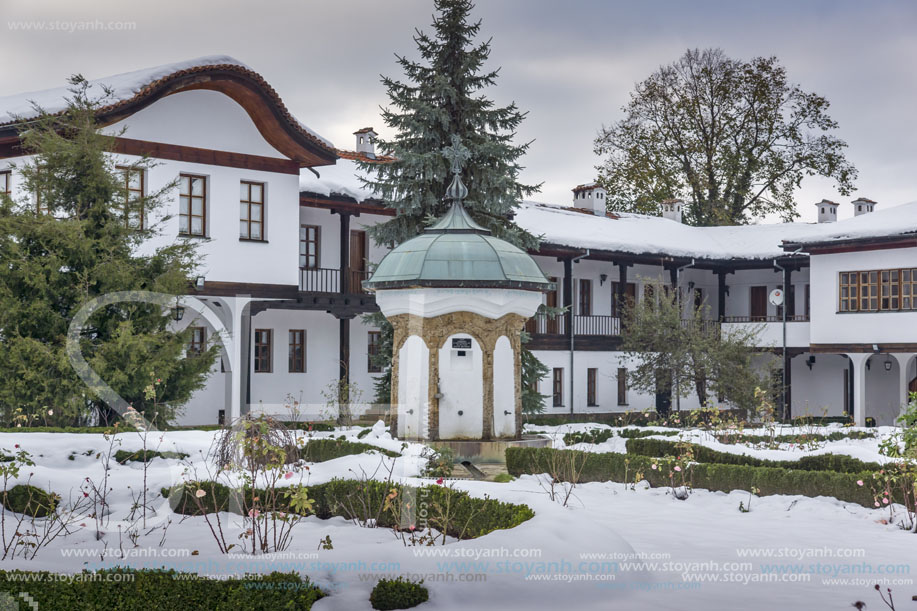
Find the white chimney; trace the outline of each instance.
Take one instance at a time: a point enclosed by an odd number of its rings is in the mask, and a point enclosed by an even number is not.
[[[866,198],[861,197],[853,201],[854,211],[855,216],[860,216],[860,215],[872,212],[877,202]]]
[[[606,201],[607,192],[604,188],[595,183],[588,183],[590,184],[579,185],[573,189],[574,199],[574,207],[588,211],[596,215],[604,216],[607,210]]]
[[[684,205],[684,201],[680,199],[669,199],[661,202],[660,207],[661,207],[662,217],[681,223],[682,221],[682,216]]]
[[[838,204],[824,198],[822,201],[817,203],[818,209],[818,223],[829,223],[837,221],[837,212]]]
[[[356,139],[356,152],[365,154],[368,157],[373,158],[375,157],[374,146],[374,141],[378,134],[374,131],[372,127],[366,127],[354,132]]]

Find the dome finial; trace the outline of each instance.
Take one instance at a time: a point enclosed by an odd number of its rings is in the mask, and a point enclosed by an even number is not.
[[[451,163],[451,170],[453,174],[453,179],[446,192],[445,199],[451,200],[455,203],[460,203],[468,194],[467,188],[463,183],[460,175],[465,162],[472,156],[468,148],[461,144],[460,136],[452,134],[451,139],[451,146],[443,147],[442,153]]]

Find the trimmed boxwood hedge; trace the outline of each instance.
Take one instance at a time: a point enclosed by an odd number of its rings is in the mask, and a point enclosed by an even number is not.
[[[820,442],[839,441],[849,439],[870,439],[875,437],[875,433],[868,431],[833,431],[827,434],[815,433],[808,433],[777,435],[772,438],[765,435],[734,435],[726,434],[716,436],[721,443],[747,443],[756,444],[773,442],[780,443],[793,443],[797,444],[815,441]]]
[[[616,435],[622,438],[630,439],[647,437],[656,435],[663,436],[676,436],[680,431],[659,431],[634,428],[624,428],[616,431],[612,429],[593,429],[583,432],[578,432],[568,433],[564,435],[563,440],[566,445],[572,445],[578,443],[592,443],[596,444],[604,442]]]
[[[862,461],[858,459],[844,455],[826,454],[802,457],[793,461],[777,461],[757,458],[749,455],[717,451],[702,445],[683,442],[682,443],[656,439],[629,439],[626,444],[628,454],[652,457],[673,457],[683,455],[685,447],[690,447],[695,461],[705,463],[729,464],[813,471],[832,471],[848,473],[877,472],[883,467],[879,463]]]
[[[299,451],[300,458],[310,462],[322,462],[349,455],[356,455],[371,451],[375,451],[390,457],[400,457],[399,453],[361,442],[354,442],[338,439],[311,439]]]
[[[115,460],[120,464],[125,464],[128,462],[150,462],[153,458],[174,459],[183,459],[189,456],[187,453],[179,452],[145,450],[130,451],[124,450],[118,450],[115,454]]]
[[[372,590],[370,597],[372,608],[381,611],[386,611],[413,608],[429,599],[428,589],[422,585],[423,581],[415,582],[409,581],[401,577],[395,579],[381,579]]]
[[[467,539],[477,538],[495,530],[512,528],[532,518],[535,514],[528,506],[507,503],[488,498],[475,498],[462,491],[457,491],[441,486],[427,486],[416,490],[416,503],[429,502],[428,516],[433,513],[432,505],[444,506],[449,502],[455,527],[446,534]],[[378,525],[386,527],[396,526],[391,512],[379,511],[386,497],[394,487],[401,495],[402,486],[393,482],[346,480],[335,479],[329,482],[308,487],[309,497],[314,500],[314,514],[322,520],[340,516],[350,518],[350,510],[367,513],[357,517],[364,519],[379,517]],[[186,515],[201,515],[199,504],[194,495],[199,488],[207,493],[200,502],[207,514],[217,511],[230,511],[241,514],[247,513],[252,497],[252,489],[247,489],[230,502],[234,491],[222,484],[208,481],[204,482],[191,482],[171,490],[163,489],[163,495],[168,497],[170,506],[174,512]],[[259,496],[266,494],[262,490],[257,490]]]
[[[133,432],[137,430],[124,422],[119,422],[117,428],[113,425],[104,427],[100,426],[94,427],[61,427],[45,426],[11,427],[0,427],[0,433],[66,433],[97,434],[127,432]]]
[[[874,502],[873,493],[868,485],[859,486],[856,481],[870,482],[873,473],[843,473],[831,471],[807,471],[781,468],[709,463],[695,463],[687,466],[682,472],[689,485],[714,491],[749,490],[754,485],[762,496],[775,494],[831,497],[872,507]],[[507,470],[515,476],[550,472],[552,453],[576,454],[577,460],[585,460],[579,482],[613,481],[623,483],[633,482],[637,472],[654,487],[671,485],[670,471],[664,460],[637,455],[613,453],[590,453],[571,450],[556,450],[549,448],[527,448],[513,447],[506,450]],[[682,474],[678,474],[675,485],[680,485]],[[657,469],[650,468],[657,463]]]
[[[54,512],[60,499],[59,495],[41,489],[31,485],[19,484],[3,492],[0,501],[7,510],[33,517],[46,517]]]
[[[0,591],[17,601],[21,601],[20,592],[28,593],[39,609],[85,611],[107,609],[122,611],[146,611],[150,609],[206,609],[210,611],[268,610],[283,609],[309,610],[324,595],[319,588],[296,573],[273,573],[265,575],[225,579],[212,579],[169,570],[135,570],[124,568],[97,571],[98,577],[84,572],[85,578],[68,580],[46,572],[0,571]],[[28,607],[23,601],[22,608]]]

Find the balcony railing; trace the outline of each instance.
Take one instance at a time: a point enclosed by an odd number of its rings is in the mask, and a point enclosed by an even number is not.
[[[337,268],[300,268],[300,291],[322,293],[341,293],[341,270]],[[349,282],[348,293],[364,293],[361,283],[369,277],[369,272],[358,270],[345,270]]]
[[[783,316],[771,315],[766,316],[729,316],[725,317],[724,322],[730,323],[763,322],[783,322]],[[809,316],[804,314],[797,314],[795,315],[787,315],[786,320],[789,322],[809,322]]]
[[[553,318],[548,317],[546,314],[537,314],[526,322],[525,330],[531,334],[563,335],[565,332],[565,320],[563,316],[559,315]]]
[[[574,333],[577,335],[589,335],[612,336],[620,335],[620,318],[607,315],[593,315],[589,316],[581,315],[576,315],[574,318]]]
[[[332,268],[300,268],[300,291],[323,293],[336,293],[340,292],[340,282],[341,278],[340,269]]]

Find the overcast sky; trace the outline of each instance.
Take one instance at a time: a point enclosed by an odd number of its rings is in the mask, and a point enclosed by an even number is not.
[[[499,82],[489,95],[501,104],[512,100],[529,113],[518,139],[535,141],[525,160],[524,181],[545,183],[536,200],[558,203],[572,202],[571,187],[595,178],[592,142],[599,128],[618,119],[635,83],[692,47],[720,47],[736,59],[775,54],[787,68],[790,80],[831,100],[830,113],[841,125],[835,134],[849,143],[849,157],[860,171],[857,194],[889,206],[916,200],[917,135],[917,2],[791,1],[744,2],[728,1],[479,0],[475,14],[484,20],[482,34],[493,38],[491,66],[502,67]],[[0,56],[3,60],[1,95],[59,86],[74,72],[93,78],[206,55],[230,54],[264,75],[300,120],[342,148],[353,148],[353,130],[367,125],[388,136],[377,109],[386,99],[378,75],[399,75],[393,54],[414,54],[413,28],[429,29],[433,0],[266,0],[256,1],[168,0],[141,3],[107,0],[0,0]],[[841,217],[852,216],[848,198],[840,198],[828,181],[810,177],[796,198],[803,220],[814,220],[814,203],[824,197],[842,201]],[[72,32],[14,30],[10,21],[89,22],[132,22],[134,29]]]

